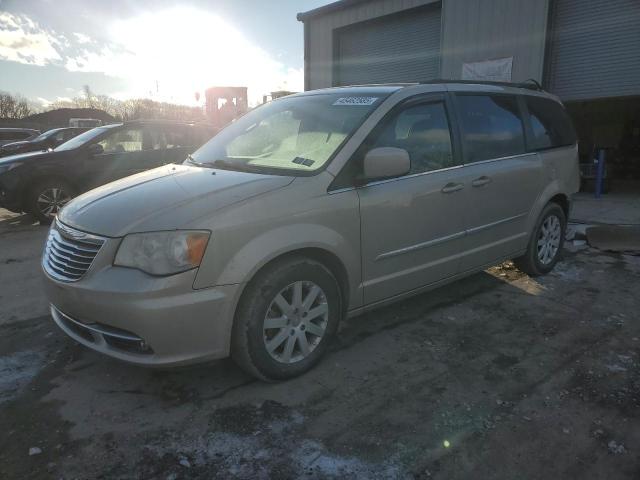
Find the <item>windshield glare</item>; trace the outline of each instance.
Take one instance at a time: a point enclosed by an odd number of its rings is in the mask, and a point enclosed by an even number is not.
[[[74,137],[66,142],[63,143],[54,149],[54,151],[62,151],[71,150],[79,147],[89,142],[98,136],[104,133],[110,129],[109,127],[97,127]]]
[[[315,171],[323,167],[344,142],[363,122],[367,115],[379,105],[387,94],[373,93],[348,94],[344,93],[307,95],[285,98],[264,105],[250,112],[226,128],[193,154],[191,162],[222,168],[270,173],[281,173],[297,175]]]
[[[58,129],[54,129],[43,133],[39,135],[31,140],[30,141],[36,142],[44,140],[56,134],[59,130]]]

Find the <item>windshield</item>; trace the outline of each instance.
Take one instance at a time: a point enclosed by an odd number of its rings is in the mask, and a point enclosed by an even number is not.
[[[63,143],[54,149],[56,151],[65,151],[74,149],[79,147],[89,142],[100,135],[110,130],[110,127],[99,127],[87,131]]]
[[[384,93],[338,93],[309,95],[284,98],[264,105],[250,112],[226,128],[193,154],[190,161],[201,165],[235,170],[300,175],[318,170],[329,161],[342,144],[363,122],[370,112],[374,110],[388,94]]]
[[[59,130],[60,129],[54,129],[43,133],[32,139],[31,141],[36,142],[44,140],[56,134]]]

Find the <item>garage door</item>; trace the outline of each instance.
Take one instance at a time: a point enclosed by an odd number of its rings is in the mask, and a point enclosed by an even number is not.
[[[334,86],[374,83],[413,82],[437,78],[439,74],[441,16],[439,5],[382,17],[374,21],[361,23],[340,29],[336,35]]]
[[[553,0],[552,4],[551,27],[552,28],[547,79],[550,90],[558,95],[564,100],[574,100],[636,95],[640,95],[640,0]]]

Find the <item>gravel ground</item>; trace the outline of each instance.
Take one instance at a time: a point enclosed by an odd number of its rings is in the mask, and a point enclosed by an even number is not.
[[[507,263],[435,291],[345,322],[329,355],[317,368],[301,378],[278,384],[264,384],[245,375],[228,360],[171,371],[149,370],[122,364],[84,349],[60,333],[47,315],[39,281],[39,256],[47,229],[0,210],[0,478],[158,478],[249,478],[484,478],[508,479],[593,478],[640,478],[640,335],[639,314],[640,256],[602,253],[585,245],[568,248],[553,274],[532,280]]]

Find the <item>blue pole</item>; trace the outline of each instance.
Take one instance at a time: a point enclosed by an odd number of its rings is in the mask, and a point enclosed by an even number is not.
[[[604,174],[605,154],[605,149],[600,149],[598,153],[598,157],[596,177],[595,194],[595,198],[600,198],[602,193],[603,187]]]

